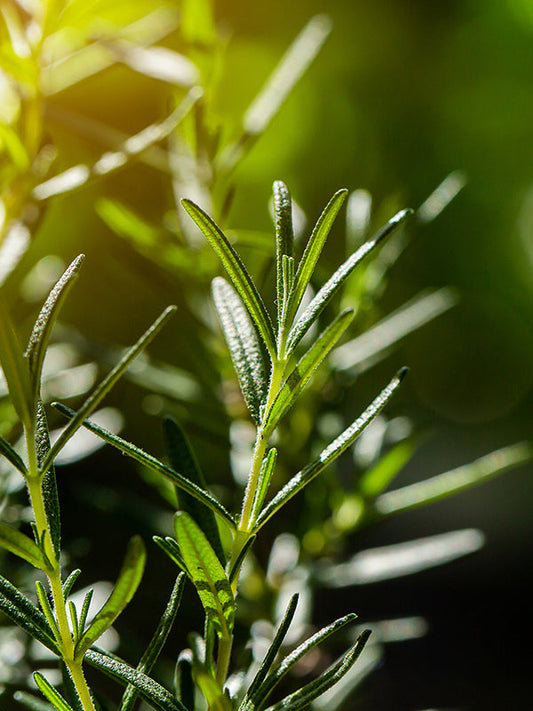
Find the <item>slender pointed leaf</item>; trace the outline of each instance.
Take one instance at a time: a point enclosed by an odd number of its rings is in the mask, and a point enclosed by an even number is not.
[[[52,610],[52,608],[43,584],[39,581],[35,582],[37,594],[41,608],[50,627],[54,634],[56,639],[60,639],[60,635],[58,626]]]
[[[213,676],[209,674],[203,666],[193,666],[193,678],[195,683],[202,693],[207,703],[207,706],[210,711],[232,711],[233,707],[229,698],[225,693],[221,685]]]
[[[226,639],[230,637],[234,622],[235,603],[231,586],[224,570],[209,543],[200,529],[189,515],[179,511],[175,518],[175,525],[176,537],[185,563],[203,605],[206,616],[212,623],[220,637]]]
[[[190,575],[186,564],[182,556],[176,541],[170,537],[162,538],[158,536],[153,536],[153,540],[159,548],[165,552],[172,561],[185,573],[190,577]]]
[[[224,519],[235,530],[235,521],[231,515],[212,495],[195,485],[188,479],[134,445],[113,434],[88,420],[84,420],[83,426],[135,460],[166,477],[169,481],[204,504]],[[70,409],[59,403],[53,403],[54,407],[66,416],[72,417],[75,413]]]
[[[281,663],[276,670],[268,674],[264,682],[250,695],[250,699],[256,706],[261,707],[274,688],[289,671],[303,656],[330,636],[357,618],[357,616],[354,612],[339,619],[315,633],[314,635],[298,646],[293,652],[283,659]]]
[[[163,425],[168,455],[173,469],[177,470],[186,478],[205,491],[207,487],[205,479],[189,442],[182,428],[170,418],[164,418]],[[222,565],[225,565],[225,557],[215,516],[212,510],[201,503],[195,498],[175,487],[180,509],[186,511],[197,523],[208,539]]]
[[[81,573],[81,569],[77,569],[72,571],[69,575],[65,581],[62,586],[63,595],[65,599],[69,596],[72,589],[77,579]]]
[[[156,630],[137,667],[138,671],[145,674],[149,674],[163,647],[174,622],[181,600],[185,578],[184,574],[180,574],[177,578],[172,591],[170,598],[157,626]],[[138,693],[136,687],[130,684],[126,689],[119,706],[118,711],[131,711],[135,703]]]
[[[176,692],[177,698],[181,701],[188,711],[194,711],[195,703],[194,695],[195,690],[192,675],[192,653],[190,649],[185,649],[179,654],[176,666],[175,675],[175,680],[174,684]]]
[[[271,321],[264,304],[251,278],[239,256],[218,226],[200,207],[188,199],[184,199],[181,204],[202,232],[220,259],[241,298],[249,312],[251,317],[263,339],[266,347],[273,358],[275,355],[275,340]]]
[[[38,688],[57,711],[73,711],[72,707],[66,702],[63,698],[39,672],[34,672],[33,677]]]
[[[255,521],[263,506],[274,470],[277,457],[277,451],[275,448],[271,448],[262,462],[260,473],[258,486],[254,501],[251,519]]]
[[[387,515],[408,510],[431,503],[480,483],[497,475],[511,468],[533,460],[533,446],[529,443],[519,443],[498,450],[478,459],[471,463],[411,485],[383,494],[377,499],[375,504],[378,514]]]
[[[287,317],[290,322],[298,308],[311,278],[327,237],[334,221],[348,193],[347,189],[341,189],[334,194],[320,216],[309,239],[297,270],[287,309]]]
[[[5,613],[7,617],[20,627],[33,638],[37,640],[56,654],[60,654],[53,636],[53,633],[44,616],[27,597],[14,587],[11,583],[0,575],[0,610]]]
[[[278,321],[281,325],[285,302],[285,293],[283,279],[283,257],[293,257],[293,246],[294,238],[292,220],[292,205],[290,193],[286,185],[281,181],[275,181],[273,187],[273,198],[275,222],[276,246],[276,271],[277,293]]]
[[[81,634],[84,632],[87,618],[92,598],[94,593],[94,589],[90,589],[86,594],[83,601],[81,611],[80,613],[78,626]]]
[[[277,511],[352,444],[367,426],[379,413],[390,400],[401,383],[407,372],[405,367],[393,378],[389,384],[368,407],[359,418],[328,446],[322,452],[315,460],[295,475],[271,501],[259,515],[254,532],[264,525],[270,518]]]
[[[335,663],[325,672],[316,679],[306,685],[275,704],[269,707],[267,711],[299,711],[302,709],[307,708],[312,701],[332,687],[350,670],[359,657],[370,635],[370,630],[365,630],[358,638],[356,644],[352,647]]]
[[[38,546],[27,536],[19,531],[0,522],[0,546],[30,563],[34,567],[42,570],[46,569],[47,565],[42,553]]]
[[[233,584],[240,571],[243,562],[247,554],[251,548],[256,538],[255,533],[247,537],[246,541],[240,550],[234,562],[229,570],[228,577],[230,584],[234,585]]]
[[[97,614],[90,625],[76,644],[75,654],[79,657],[98,639],[105,630],[109,628],[131,600],[135,593],[143,575],[146,558],[145,546],[140,537],[134,536],[130,541],[123,565],[116,584],[110,596],[102,608]]]
[[[32,393],[29,368],[26,360],[23,355],[11,318],[1,298],[0,301],[0,362],[8,388],[13,405],[20,419],[25,426],[30,429],[33,421],[32,406]]]
[[[296,592],[291,598],[284,616],[278,628],[271,644],[247,692],[246,698],[242,705],[244,705],[248,699],[254,696],[263,683],[273,664],[284,640],[295,614],[299,596]]]
[[[89,649],[85,654],[85,658],[89,663],[117,681],[125,685],[133,684],[138,691],[139,696],[157,711],[187,711],[186,707],[163,687],[148,676],[124,663],[101,652]]]
[[[299,80],[307,70],[319,52],[331,30],[331,22],[326,15],[317,15],[310,20],[292,43],[276,67],[259,94],[254,100],[247,110],[243,120],[243,127],[246,135],[257,136],[263,132],[277,113]]]
[[[292,405],[303,389],[315,370],[325,358],[338,341],[355,316],[353,309],[346,309],[322,332],[315,343],[299,361],[283,385],[278,395],[266,417],[265,431],[272,431],[279,421]]]
[[[52,447],[41,467],[41,471],[47,471],[57,454],[83,423],[84,419],[89,416],[133,361],[155,337],[175,310],[175,305],[166,309],[147,330],[132,347],[125,352],[119,362],[95,389],[72,418]]]
[[[25,354],[28,360],[31,374],[34,397],[34,401],[38,401],[42,367],[50,335],[60,309],[76,277],[85,255],[81,254],[72,262],[52,289],[43,306],[38,316],[32,331]]]
[[[26,477],[28,473],[27,467],[21,458],[9,443],[0,435],[0,454],[4,455],[8,460],[22,475]]]
[[[364,244],[345,261],[322,287],[291,329],[288,339],[286,353],[290,354],[294,349],[310,326],[318,317],[332,297],[335,295],[358,264],[369,254],[393,231],[404,222],[407,217],[412,214],[413,210],[407,209],[399,212],[370,240]]]
[[[221,277],[213,279],[212,289],[213,297],[226,340],[239,381],[240,387],[246,403],[254,420],[258,424],[261,418],[261,408],[265,400],[268,388],[267,375],[262,352],[257,333],[240,298],[233,288]]]
[[[56,559],[59,560],[61,549],[61,523],[60,510],[55,472],[53,462],[51,462],[42,479],[41,486],[49,532]],[[50,441],[48,425],[45,410],[42,402],[38,400],[36,408],[35,439],[36,439],[37,461],[39,467],[43,465],[50,451]]]

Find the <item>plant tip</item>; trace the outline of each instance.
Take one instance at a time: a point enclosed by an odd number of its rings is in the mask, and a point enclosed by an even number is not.
[[[400,369],[397,374],[397,377],[400,382],[405,378],[409,371],[409,367],[405,366],[401,368]]]

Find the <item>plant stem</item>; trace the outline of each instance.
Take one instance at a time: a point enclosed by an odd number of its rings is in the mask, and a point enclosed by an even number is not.
[[[44,549],[50,565],[46,570],[54,605],[60,637],[57,641],[60,646],[62,658],[70,674],[82,704],[84,711],[96,711],[83,673],[81,660],[75,658],[75,649],[68,622],[65,600],[62,587],[60,568],[60,563],[54,549],[50,533],[50,527],[46,512],[42,491],[42,476],[38,473],[37,456],[33,433],[27,432],[28,448],[29,474],[27,482],[30,499],[34,514],[35,522],[39,535],[43,535]]]

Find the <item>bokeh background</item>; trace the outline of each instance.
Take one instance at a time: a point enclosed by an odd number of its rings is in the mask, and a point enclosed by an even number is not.
[[[313,14],[328,13],[334,27],[317,59],[234,174],[235,196],[225,225],[263,233],[270,230],[268,203],[273,179],[283,179],[311,221],[338,187],[368,190],[372,196],[377,226],[399,206],[418,207],[446,176],[459,169],[466,177],[465,187],[435,220],[414,230],[415,235],[394,266],[379,301],[378,316],[389,313],[423,289],[453,285],[459,298],[457,306],[403,340],[388,357],[356,380],[347,396],[359,410],[402,364],[412,371],[393,410],[432,432],[399,477],[401,485],[452,468],[506,444],[530,438],[532,421],[533,296],[533,3],[529,0],[373,0],[346,0],[243,3],[219,0],[214,9],[224,45],[209,108],[229,137],[285,49]],[[531,513],[533,490],[530,465],[452,499],[396,519],[353,540],[354,550],[472,526],[486,533],[486,545],[473,556],[435,570],[385,584],[334,592],[317,600],[320,622],[348,605],[355,608],[363,621],[405,615],[423,615],[430,625],[426,637],[387,648],[384,664],[365,683],[357,709],[389,710],[525,708],[530,701],[528,636],[533,523]],[[101,219],[102,198],[122,201],[152,224],[173,224],[175,203],[170,175],[139,162],[50,201],[41,212],[33,243],[7,285],[12,294],[27,294],[17,305],[22,331],[38,306],[32,301],[31,279],[56,267],[45,255],[55,255],[66,263],[79,251],[88,255],[80,279],[65,308],[63,321],[84,336],[79,348],[132,343],[159,310],[172,301],[180,307],[178,317],[150,352],[181,370],[184,388],[192,385],[183,373],[199,376],[211,422],[206,432],[198,415],[191,416],[191,431],[211,480],[221,482],[227,474],[227,424],[218,398],[210,400],[209,385],[218,382],[214,362],[198,362],[195,344],[206,328],[183,306],[190,291],[206,293],[208,279],[187,276],[187,263],[175,271],[157,267],[157,258],[131,246]],[[102,152],[102,143],[74,129],[68,118],[75,114],[129,136],[166,115],[175,97],[175,88],[118,64],[48,97],[45,131],[59,148],[55,173],[76,164],[94,162]],[[74,542],[69,553],[87,570],[112,579],[131,529],[116,533],[122,511],[117,501],[139,476],[119,455],[101,452],[61,471],[66,539]],[[151,451],[162,453],[158,418],[165,400],[125,381],[110,402],[125,413],[127,435]],[[102,14],[140,16],[162,4],[140,0],[133,3],[87,4],[87,22]],[[98,507],[101,527],[108,526],[113,545],[90,547],[90,501]],[[342,228],[335,230],[321,262],[325,275],[340,261]],[[147,519],[149,487],[141,488],[125,529]],[[178,30],[166,34],[159,44],[182,51]],[[180,417],[187,404],[173,405]],[[150,563],[156,575],[160,561]]]

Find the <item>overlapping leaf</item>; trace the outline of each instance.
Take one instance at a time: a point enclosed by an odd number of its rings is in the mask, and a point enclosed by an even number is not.
[[[268,386],[268,380],[261,347],[256,330],[252,323],[247,310],[235,290],[223,279],[219,277],[213,280],[212,291],[214,301],[245,401],[255,422],[259,424],[261,417],[261,408],[265,400]]]

